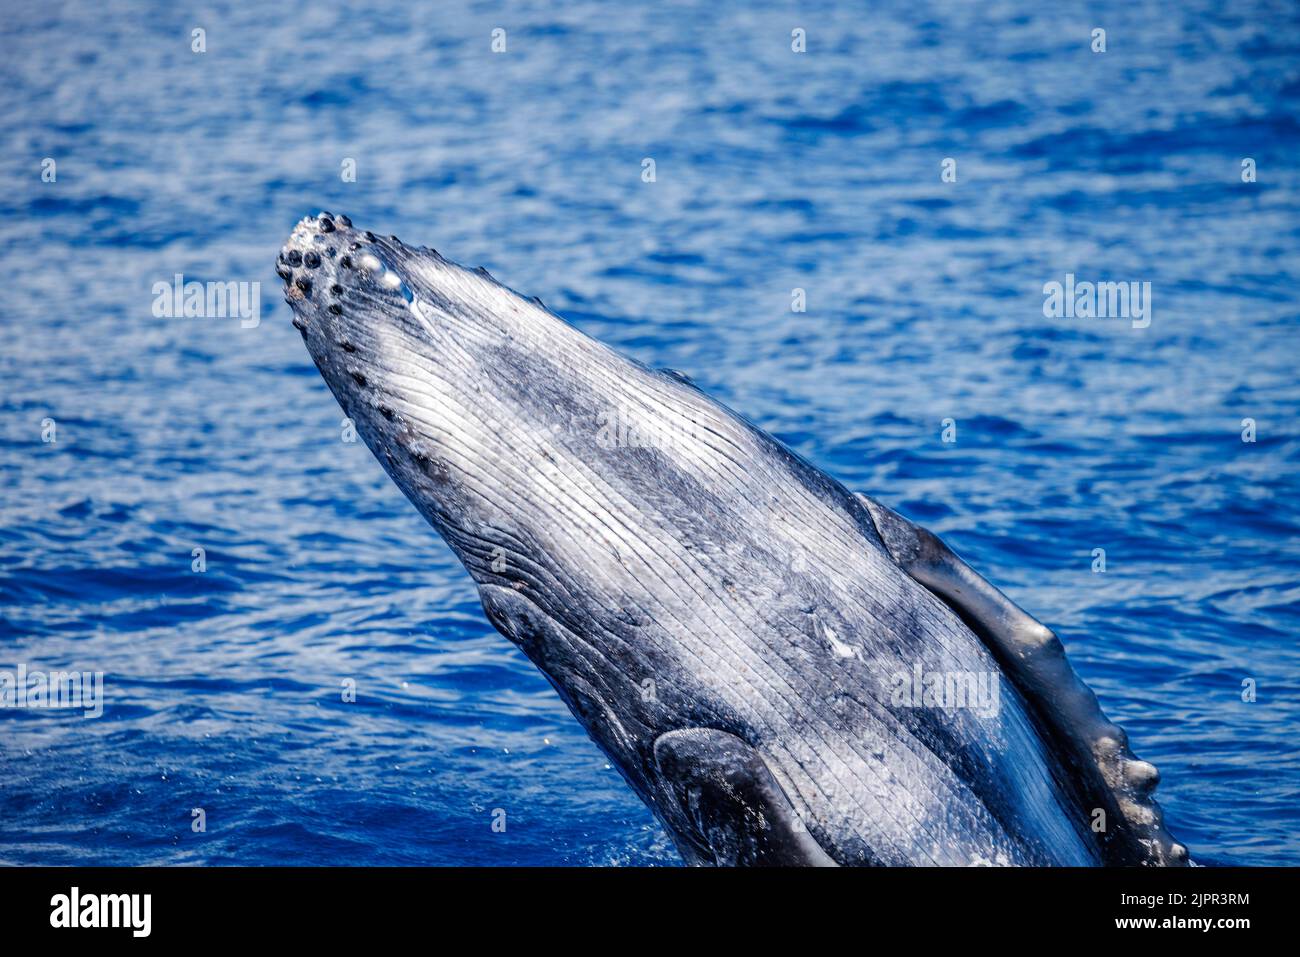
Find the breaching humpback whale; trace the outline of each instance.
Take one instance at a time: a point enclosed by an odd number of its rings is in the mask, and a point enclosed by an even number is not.
[[[1016,606],[932,535],[868,496],[853,493],[675,372],[651,369],[588,337],[534,300],[428,250],[355,228],[347,217],[324,213],[298,223],[277,261],[294,323],[331,391],[386,471],[448,543],[477,584],[487,619],[535,663],[611,761],[664,825],[687,863],[734,865],[1170,865],[1187,863],[1187,850],[1169,835],[1152,795],[1158,772],[1130,752],[1126,738],[1071,668],[1058,637]]]

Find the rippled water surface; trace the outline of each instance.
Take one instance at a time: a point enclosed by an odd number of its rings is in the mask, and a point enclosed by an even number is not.
[[[0,712],[0,861],[64,863],[675,863],[672,845],[532,666],[484,621],[471,581],[362,445],[340,442],[340,411],[291,326],[272,265],[294,221],[322,207],[489,270],[641,361],[677,368],[825,469],[928,524],[1064,638],[1078,669],[1164,777],[1160,793],[1172,831],[1205,863],[1300,864],[1295,802],[1300,786],[1300,597],[1298,312],[1300,17],[1294,4],[870,4],[759,8],[747,3],[397,7],[375,4],[9,4],[0,22],[0,260],[5,278],[0,383],[0,666],[104,671],[107,703],[100,719],[37,710]],[[1066,276],[1152,283],[1152,323],[1044,318],[1042,286]],[[179,272],[188,279],[262,281],[261,321],[155,318],[151,287]],[[793,28],[807,29],[807,54],[790,52]],[[1090,51],[1090,30],[1107,29],[1107,52]],[[206,29],[207,53],[191,52],[192,28]],[[492,833],[492,809],[507,809],[508,831]],[[507,53],[490,52],[495,27],[507,30]],[[793,288],[806,290],[807,313],[791,312]],[[206,833],[191,830],[192,808],[206,809]],[[957,183],[939,179],[947,157],[957,159]],[[207,572],[191,571],[193,548],[206,549]],[[57,181],[41,182],[43,158],[57,161]],[[656,160],[656,182],[641,182],[643,158]],[[1242,442],[1242,419],[1256,421],[1257,442]],[[356,681],[357,702],[340,701],[343,680]],[[1259,181],[1241,182],[1247,156]]]

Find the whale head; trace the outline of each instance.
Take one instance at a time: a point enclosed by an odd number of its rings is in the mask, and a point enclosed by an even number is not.
[[[672,531],[647,536],[647,528],[685,518],[703,523],[689,503],[708,508],[710,500],[673,458],[691,452],[648,447],[627,428],[681,414],[684,404],[706,409],[710,400],[680,380],[627,360],[479,269],[468,269],[426,249],[356,227],[345,217],[324,213],[299,221],[280,253],[276,267],[294,323],[322,376],[358,434],[398,486],[452,549],[477,584],[487,618],[541,668],[637,792],[656,805],[653,744],[660,734],[693,722],[687,713],[712,697],[686,674],[647,697],[646,683],[664,672],[662,643],[628,639],[652,624],[645,610],[664,598],[644,591],[667,588],[657,566],[677,560]]]

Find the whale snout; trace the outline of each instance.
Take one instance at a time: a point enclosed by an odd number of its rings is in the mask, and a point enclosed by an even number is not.
[[[403,258],[406,249],[396,237],[381,239],[369,231],[355,228],[348,217],[324,211],[315,216],[302,219],[295,227],[277,258],[276,271],[284,284],[284,298],[293,311],[293,324],[302,334],[310,351],[319,364],[323,353],[348,346],[348,328],[403,305],[413,297],[397,265]]]
[[[284,283],[284,296],[294,312],[293,325],[305,333],[319,312],[338,315],[342,312],[341,297],[346,289],[340,281],[354,265],[354,251],[350,247],[358,244],[351,222],[346,216],[335,217],[326,211],[315,217],[308,217],[299,222],[281,250],[275,270]]]
[[[415,299],[407,279],[416,253],[394,236],[383,238],[354,226],[349,217],[323,212],[299,221],[279,253],[275,270],[283,282],[284,296],[293,313],[292,320],[320,373],[359,432],[401,485],[408,479],[399,473],[407,469],[424,474],[437,468],[430,460],[426,442],[402,411],[415,402],[409,388],[392,375],[395,367],[407,369],[418,354],[433,355],[424,339],[425,326],[412,307]]]

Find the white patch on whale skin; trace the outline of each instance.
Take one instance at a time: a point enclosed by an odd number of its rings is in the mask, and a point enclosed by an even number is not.
[[[859,650],[841,641],[837,632],[829,625],[814,617],[814,627],[818,635],[825,640],[837,658],[844,659],[861,658]]]
[[[290,237],[289,243],[285,245],[285,250],[295,248],[304,252],[312,248],[315,243],[323,238],[319,231],[319,219],[314,217],[304,217],[295,227]]]

